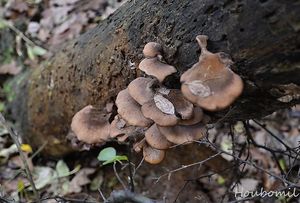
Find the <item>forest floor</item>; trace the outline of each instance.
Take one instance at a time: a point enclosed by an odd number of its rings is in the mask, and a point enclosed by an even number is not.
[[[181,156],[174,162],[174,152],[170,152],[165,163],[173,162],[172,166],[165,164],[154,166],[142,162],[142,155],[131,154],[131,159],[133,171],[133,181],[137,192],[150,198],[162,200],[166,202],[230,202],[240,190],[249,191],[276,191],[281,190],[284,186],[283,182],[288,181],[299,184],[300,170],[299,154],[300,138],[300,106],[296,106],[290,109],[281,110],[258,121],[253,120],[231,124],[219,124],[210,129],[208,139],[219,147],[223,151],[222,156],[226,162],[237,164],[236,170],[229,169],[234,178],[214,172],[204,164],[195,164],[191,169],[182,167]],[[10,101],[14,93],[11,87],[10,80],[25,71],[38,68],[40,64],[46,62],[64,42],[75,38],[84,32],[94,27],[117,9],[125,1],[109,0],[0,0],[0,110],[8,119],[10,114],[6,110],[6,103]],[[96,158],[102,148],[97,148],[87,151],[72,154],[62,159],[49,158],[41,155],[44,146],[37,150],[32,150],[29,143],[22,143],[22,149],[31,170],[35,184],[45,202],[104,202],[103,198],[108,197],[113,190],[124,189],[119,179],[129,188],[128,162],[115,163],[115,170],[113,163],[105,165]],[[32,202],[34,198],[32,189],[23,169],[23,162],[15,144],[4,127],[0,127],[0,197],[0,201],[17,202]],[[285,196],[277,197],[273,196],[268,198],[250,198],[247,202],[297,202],[298,197],[289,197]],[[116,148],[118,155],[127,155],[127,147],[118,145],[114,143],[108,143],[108,147]],[[248,161],[244,164],[241,160]],[[14,122],[10,121],[13,127]],[[227,154],[237,154],[232,156]],[[256,168],[252,164],[261,168]]]

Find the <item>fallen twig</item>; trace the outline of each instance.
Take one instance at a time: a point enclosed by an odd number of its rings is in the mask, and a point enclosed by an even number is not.
[[[110,196],[105,202],[106,203],[122,203],[126,202],[139,203],[162,203],[162,201],[159,201],[148,198],[139,194],[134,193],[128,190],[116,190],[112,192]]]
[[[0,124],[7,130],[13,141],[16,145],[21,158],[24,165],[25,171],[28,179],[33,190],[33,192],[36,198],[36,202],[40,203],[40,197],[33,180],[32,174],[31,173],[25,156],[21,148],[21,145],[18,139],[18,135],[17,135],[12,127],[7,122],[2,114],[0,112]]]

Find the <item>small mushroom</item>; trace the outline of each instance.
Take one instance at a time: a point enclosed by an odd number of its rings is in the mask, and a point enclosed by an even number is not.
[[[154,42],[150,42],[148,43],[144,46],[143,53],[146,58],[152,58],[162,54],[162,46],[158,43]]]
[[[149,78],[141,77],[139,77],[134,80],[128,85],[128,90],[130,95],[135,101],[141,105],[151,100],[154,96],[154,92],[152,88],[152,84],[153,86],[157,80]]]
[[[128,89],[123,89],[125,90],[120,91],[117,97],[115,102],[117,107],[118,107],[118,112],[123,119],[129,124],[135,126],[146,127],[150,126],[153,122],[149,119],[144,116],[141,111],[141,107],[130,95],[128,91]]]
[[[200,120],[201,122],[204,116],[202,109],[200,107],[196,107],[193,109],[193,113],[192,117],[186,120],[181,119],[178,123],[180,125],[194,125],[200,122]]]
[[[156,123],[162,126],[173,126],[177,124],[179,119],[177,116],[176,118],[174,106],[169,102],[168,104],[167,100],[163,100],[166,99],[160,95],[156,101],[158,101],[160,100],[162,104],[162,107],[158,108],[156,103],[154,99],[144,104],[141,109],[144,116],[152,120]]]
[[[158,125],[158,130],[165,136],[167,140],[175,144],[184,144],[201,139],[202,138],[207,134],[207,130],[205,126],[202,124],[195,124],[197,125],[186,126],[182,125],[178,125],[170,127],[163,127]]]
[[[159,163],[164,159],[165,155],[165,150],[161,150],[153,148],[150,146],[146,144],[143,148],[143,156],[146,162],[150,163],[151,164],[157,164]]]
[[[153,76],[159,80],[159,82],[163,82],[164,79],[168,76],[172,74],[177,72],[176,68],[170,65],[164,63],[160,61],[158,57],[154,57],[156,58],[147,58],[141,61],[141,62],[139,65],[139,69],[146,73],[148,75]]]
[[[199,35],[196,39],[197,39],[198,43],[201,48],[201,54],[198,63],[194,64],[192,68],[183,73],[180,79],[182,85],[181,89],[184,96],[190,101],[207,110],[214,111],[220,110],[225,108],[232,104],[235,99],[240,95],[243,89],[243,83],[240,77],[232,71],[229,67],[233,63],[230,58],[226,56],[222,53],[217,53],[215,54],[210,52],[206,49],[207,43],[207,36],[203,35]]]
[[[95,108],[91,105],[85,107],[76,113],[72,119],[71,128],[71,129],[79,140],[86,143],[91,144],[95,144],[104,142],[108,140],[109,139],[110,131],[110,125],[108,121],[109,117],[109,114],[105,114],[100,111],[99,109]]]
[[[158,129],[156,124],[153,124],[145,133],[145,137],[148,144],[152,147],[156,149],[162,149],[160,150],[167,149],[172,145],[163,135],[162,135]]]

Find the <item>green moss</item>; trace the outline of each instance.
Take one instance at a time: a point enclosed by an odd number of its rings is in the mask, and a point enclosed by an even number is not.
[[[15,91],[13,89],[13,81],[9,81],[9,82],[4,83],[3,88],[3,90],[6,96],[8,102],[12,102],[15,99],[16,95]]]

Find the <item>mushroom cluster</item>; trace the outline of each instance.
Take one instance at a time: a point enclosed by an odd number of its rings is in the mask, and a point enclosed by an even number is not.
[[[226,108],[241,94],[243,86],[242,80],[229,68],[232,62],[225,54],[219,53],[213,54],[206,49],[207,39],[206,35],[200,35],[196,38],[201,48],[201,54],[198,62],[181,76],[180,80],[182,84],[181,89],[171,89],[163,85],[164,80],[169,76],[177,72],[176,68],[164,62],[162,46],[158,43],[154,42],[150,42],[145,45],[143,52],[145,57],[139,65],[139,69],[145,73],[147,77],[138,77],[129,84],[127,88],[119,92],[116,98],[115,103],[117,110],[116,116],[110,110],[100,111],[90,105],[75,114],[72,121],[71,128],[72,132],[79,141],[90,144],[103,143],[111,139],[117,139],[118,141],[125,142],[132,137],[136,137],[133,147],[136,152],[142,151],[145,161],[152,164],[158,164],[164,159],[167,149],[174,145],[182,144],[186,144],[202,138],[207,134],[207,130],[206,125],[208,116],[204,114],[202,109],[214,111]]]

